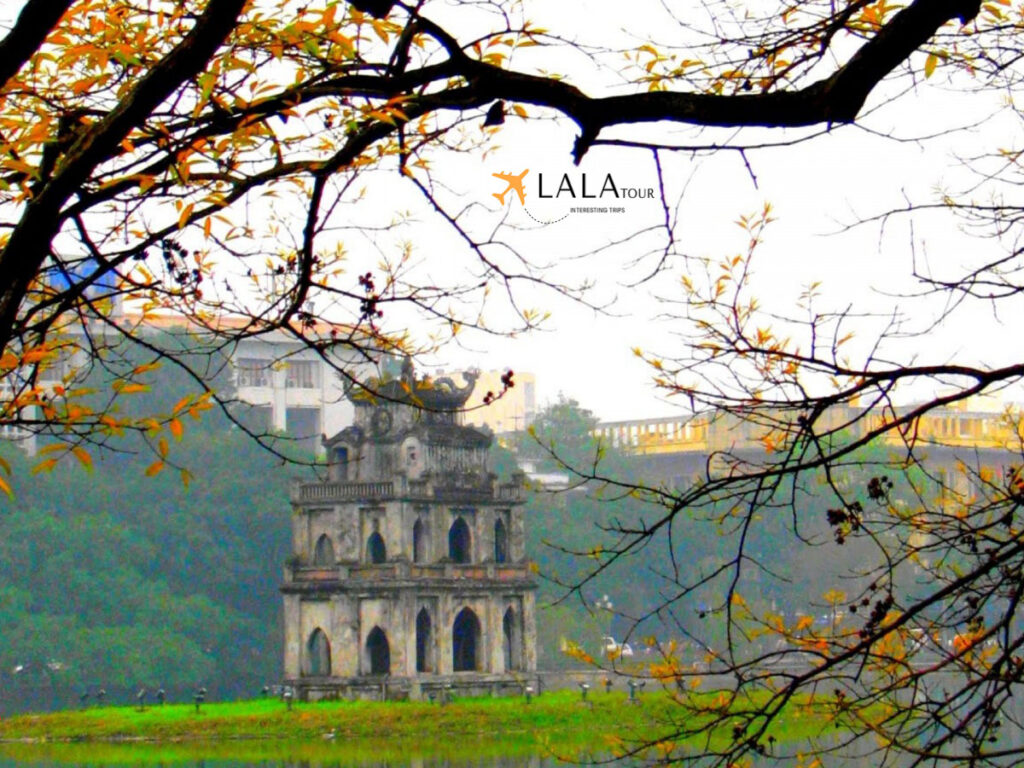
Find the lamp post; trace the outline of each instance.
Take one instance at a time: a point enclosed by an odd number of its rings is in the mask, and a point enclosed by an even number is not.
[[[581,700],[583,703],[587,703],[587,694],[590,688],[590,684],[583,682],[578,683],[581,691]]]
[[[640,702],[637,693],[638,690],[642,690],[644,688],[646,681],[637,681],[632,679],[628,681],[629,691],[629,703],[634,704],[639,704]]]

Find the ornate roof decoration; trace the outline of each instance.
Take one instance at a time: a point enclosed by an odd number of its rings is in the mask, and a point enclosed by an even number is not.
[[[401,375],[398,379],[385,377],[369,380],[364,384],[351,387],[347,393],[349,400],[358,405],[375,405],[385,402],[393,402],[410,405],[430,411],[457,411],[463,407],[472,393],[479,375],[478,370],[467,371],[462,374],[465,384],[460,387],[449,376],[434,380],[429,377],[416,378],[411,358],[406,357],[403,363]]]

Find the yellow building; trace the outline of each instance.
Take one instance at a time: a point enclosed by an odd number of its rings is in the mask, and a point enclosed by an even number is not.
[[[506,389],[501,378],[506,375],[507,370],[481,371],[472,396],[466,405],[467,410],[465,418],[466,423],[478,426],[487,426],[496,434],[512,432],[526,429],[532,422],[536,413],[536,387],[534,373],[513,372],[512,387]],[[489,391],[493,399],[489,403],[484,402]]]

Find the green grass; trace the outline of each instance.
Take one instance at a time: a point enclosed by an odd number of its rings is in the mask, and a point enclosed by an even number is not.
[[[158,741],[188,739],[212,740],[258,738],[262,739],[319,738],[333,730],[338,739],[361,739],[405,737],[421,740],[439,733],[464,735],[501,733],[505,734],[570,733],[601,726],[626,725],[643,728],[651,726],[656,715],[665,714],[666,700],[659,696],[651,697],[645,707],[628,707],[622,693],[592,696],[594,707],[581,706],[577,692],[548,693],[527,704],[523,698],[483,698],[459,700],[445,706],[424,702],[386,702],[340,701],[294,704],[290,712],[284,703],[275,699],[203,704],[198,714],[193,705],[148,706],[144,712],[132,707],[107,707],[18,716],[0,721],[0,739],[81,741],[134,738]]]
[[[185,704],[148,707],[144,712],[131,707],[109,707],[15,716],[0,721],[0,755],[38,762],[80,762],[115,764],[131,758],[131,762],[178,762],[199,757],[256,760],[302,757],[356,763],[419,755],[461,757],[542,753],[548,751],[571,758],[606,753],[617,745],[656,740],[670,732],[673,716],[679,717],[679,708],[665,692],[646,692],[641,706],[628,706],[625,693],[591,692],[589,705],[582,705],[577,691],[549,692],[527,704],[523,698],[483,698],[458,700],[445,706],[423,702],[339,702],[295,703],[291,711],[280,701],[274,699],[202,704],[200,712]],[[823,723],[795,705],[793,713],[777,724],[779,741],[807,738]]]

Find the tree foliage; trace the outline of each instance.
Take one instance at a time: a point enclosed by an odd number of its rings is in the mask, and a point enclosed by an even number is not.
[[[15,496],[0,508],[0,618],[5,629],[0,658],[1,710],[76,705],[84,693],[92,704],[103,689],[108,703],[128,703],[143,688],[152,702],[161,687],[171,700],[185,700],[201,685],[218,698],[256,695],[262,686],[279,679],[281,638],[278,570],[288,551],[287,482],[296,467],[283,466],[219,413],[191,423],[180,443],[192,481],[186,488],[175,474],[145,475],[151,457],[136,444],[144,438],[129,432],[116,439],[89,467],[63,461],[49,473],[31,475],[29,459],[11,446],[3,453],[15,470]],[[139,413],[163,410],[194,387],[184,376],[152,371],[143,378],[153,389],[132,399]]]

